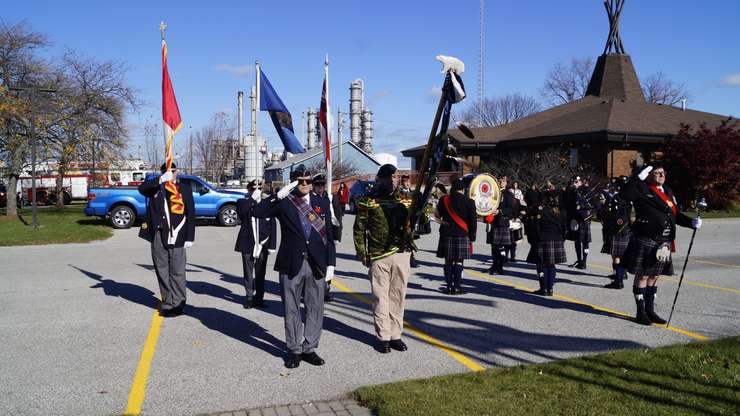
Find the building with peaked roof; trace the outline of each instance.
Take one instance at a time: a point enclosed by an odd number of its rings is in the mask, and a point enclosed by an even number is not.
[[[659,152],[666,139],[676,134],[683,124],[716,126],[730,117],[695,110],[652,103],[645,100],[637,75],[629,55],[625,55],[618,29],[611,29],[609,40],[603,54],[597,59],[585,96],[580,99],[548,109],[500,126],[485,128],[472,128],[476,139],[469,139],[457,130],[449,130],[450,143],[457,148],[458,154],[474,164],[490,160],[494,154],[500,157],[513,150],[540,151],[557,145],[569,150],[572,165],[587,163],[599,174],[606,176],[629,175],[633,165],[649,158],[650,154]],[[412,158],[412,171],[419,167],[425,145],[401,151],[404,156]],[[619,23],[612,20],[613,28]]]
[[[302,164],[308,167],[323,163],[323,148],[319,146],[312,149],[304,153],[294,155],[286,160],[271,165],[264,170],[264,178],[265,182],[279,184],[289,182],[289,177],[292,169]],[[349,140],[345,140],[342,146],[342,162],[351,165],[359,175],[368,175],[377,173],[380,163],[371,155],[367,153],[357,144]],[[334,163],[338,163],[339,158],[338,149],[338,144],[334,143],[332,147],[332,156]]]

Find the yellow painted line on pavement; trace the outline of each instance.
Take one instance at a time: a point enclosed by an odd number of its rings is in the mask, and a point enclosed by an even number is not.
[[[685,276],[684,281],[685,284],[711,289],[729,292],[732,293],[740,294],[740,290],[738,289],[730,288],[709,284],[692,281],[688,280],[689,278]],[[679,279],[673,277],[662,276],[658,279],[668,281],[675,283],[679,283]],[[608,270],[612,270],[612,268],[605,265],[597,264],[592,264],[591,266],[599,269]]]
[[[736,265],[727,264],[702,260],[690,259],[689,262],[693,262],[706,264],[733,268],[740,269],[740,266]]]
[[[633,315],[620,311],[592,304],[572,297],[556,294],[551,297],[558,299],[564,300],[569,302],[586,306],[598,311],[601,311],[624,317],[632,318]],[[465,269],[466,273],[471,274],[490,281],[521,290],[534,293],[535,289],[527,286],[519,285],[507,280],[490,276],[476,271],[475,270]],[[668,327],[665,325],[653,325],[655,326],[664,328],[687,336],[699,340],[706,340],[708,337],[673,326]]]
[[[461,352],[418,329],[413,326],[404,320],[404,328],[418,338],[441,350],[472,371],[483,371],[485,368],[474,361]],[[371,299],[354,291],[338,281],[335,277],[332,282],[332,285],[359,301],[372,307],[373,303]]]
[[[158,339],[163,318],[160,316],[158,311],[155,311],[151,321],[150,328],[136,369],[131,388],[128,397],[128,402],[124,414],[127,415],[140,415],[145,396],[147,382]]]

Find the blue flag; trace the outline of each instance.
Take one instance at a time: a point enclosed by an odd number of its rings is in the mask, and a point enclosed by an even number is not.
[[[285,105],[277,94],[264,73],[260,70],[259,78],[260,90],[259,107],[260,111],[268,111],[279,136],[284,146],[286,151],[294,154],[306,152],[298,139],[295,136],[292,123],[292,117]]]

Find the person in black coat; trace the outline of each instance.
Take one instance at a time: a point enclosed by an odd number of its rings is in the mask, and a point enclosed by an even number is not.
[[[234,250],[241,253],[243,269],[245,290],[246,294],[243,306],[246,310],[253,307],[265,308],[264,297],[264,285],[268,258],[270,252],[275,250],[276,242],[276,221],[271,217],[260,219],[254,218],[252,212],[255,205],[261,201],[261,185],[254,180],[247,184],[247,195],[237,201],[237,210],[241,225],[236,241]]]
[[[281,238],[274,269],[279,272],[282,295],[285,311],[284,321],[288,353],[285,360],[285,367],[296,368],[302,360],[314,365],[324,365],[324,360],[314,351],[318,346],[323,324],[325,281],[333,279],[336,256],[330,207],[327,199],[310,194],[312,179],[310,173],[302,164],[290,173],[291,183],[280,190],[275,197],[266,198],[254,207],[253,216],[257,218],[276,217],[281,223]],[[300,302],[302,294],[304,298],[305,310],[305,325],[302,324]]]
[[[631,225],[631,217],[632,207],[630,202],[623,199],[619,192],[621,188],[626,181],[626,176],[624,180],[620,179],[610,182],[607,189],[603,194],[603,201],[599,210],[599,216],[602,224],[603,244],[600,252],[611,255],[614,274],[613,281],[605,286],[607,288],[618,289],[622,289],[624,286],[623,282],[626,278],[626,270],[621,261],[632,238]]]
[[[568,228],[567,239],[574,242],[577,260],[574,266],[579,269],[586,269],[589,250],[589,244],[591,241],[591,221],[593,214],[593,208],[590,198],[590,188],[584,185],[583,179],[579,176],[573,176],[571,186],[565,194],[566,209],[568,214]]]
[[[538,271],[538,277],[540,288],[533,293],[546,296],[552,296],[556,275],[556,264],[566,263],[567,259],[564,247],[564,237],[566,233],[566,226],[567,214],[562,207],[560,192],[551,187],[543,194],[537,209],[536,230],[530,230],[536,233],[536,241],[527,258],[527,262],[536,264]]]
[[[443,268],[446,284],[445,293],[453,295],[464,294],[461,284],[462,273],[464,268],[463,261],[472,257],[472,242],[476,240],[477,218],[475,204],[471,199],[464,195],[465,184],[461,178],[452,182],[451,193],[442,197],[437,205],[437,216],[443,225],[440,229],[440,242],[436,255],[446,260]]]
[[[625,256],[625,264],[628,271],[635,274],[633,288],[636,304],[636,322],[646,325],[653,323],[662,324],[667,322],[655,313],[654,304],[657,289],[657,280],[660,275],[672,275],[674,271],[671,256],[675,249],[676,225],[697,229],[701,228],[701,218],[692,219],[680,212],[672,190],[665,184],[666,172],[662,165],[646,166],[637,175],[633,175],[620,192],[623,198],[633,203],[636,216],[632,229],[634,236],[627,249]]]
[[[168,172],[164,163],[160,170],[162,174],[151,178],[139,185],[138,191],[147,198],[145,219],[138,235],[150,242],[152,258],[160,289],[161,298],[160,314],[165,317],[171,317],[181,315],[186,304],[186,249],[192,246],[195,238],[195,218],[194,203],[191,186],[180,184],[177,180],[176,167],[174,162]]]
[[[501,198],[499,205],[493,215],[486,218],[486,222],[490,224],[488,229],[486,242],[491,245],[492,261],[492,265],[489,270],[489,274],[499,273],[503,275],[503,266],[505,262],[505,250],[512,244],[510,226],[510,220],[518,215],[519,208],[519,204],[514,195],[506,190],[508,179],[505,175],[499,179],[500,194]]]
[[[331,201],[334,217],[337,221],[336,225],[332,224],[335,244],[341,242],[341,238],[343,227],[342,223],[343,219],[343,212],[340,201],[340,197],[338,195],[334,195]],[[323,173],[315,175],[312,179],[312,193],[318,197],[328,199],[326,177]],[[325,302],[333,302],[333,296],[331,293],[331,286],[332,280],[327,280],[324,299]]]

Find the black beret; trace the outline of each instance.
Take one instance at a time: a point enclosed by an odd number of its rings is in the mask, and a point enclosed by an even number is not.
[[[255,189],[258,185],[257,180],[256,179],[249,181],[247,184],[247,189]]]
[[[291,171],[290,176],[290,180],[293,181],[300,177],[311,176],[311,174],[309,170],[302,164],[300,164]]]
[[[163,173],[165,173],[166,169],[166,163],[163,163],[160,168],[160,172]],[[176,164],[173,162],[171,165],[171,169],[176,169]]]
[[[397,170],[397,169],[394,165],[390,164],[385,164],[380,167],[377,173],[377,177],[380,178],[388,178],[392,176]]]
[[[454,191],[463,190],[465,187],[465,183],[463,179],[464,178],[461,178],[454,181],[453,182],[451,186],[451,190]]]

